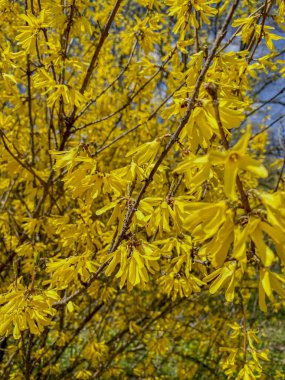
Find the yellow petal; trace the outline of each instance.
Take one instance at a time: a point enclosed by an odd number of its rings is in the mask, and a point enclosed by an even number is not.
[[[233,153],[235,150],[238,154],[242,155],[246,152],[248,144],[248,142],[251,136],[251,129],[249,125],[247,129],[247,130],[240,140],[237,143],[231,150]]]
[[[273,297],[270,281],[269,272],[263,269],[260,272],[260,277],[261,283],[266,294],[271,300]]]
[[[227,196],[231,199],[235,200],[237,198],[235,190],[236,179],[238,172],[238,164],[237,162],[233,162],[229,157],[226,161],[225,165],[224,178],[224,191]]]
[[[268,173],[265,167],[260,164],[260,162],[254,159],[247,155],[243,155],[239,160],[239,168],[245,170],[246,170],[252,173],[258,177],[262,178],[266,178],[268,174]]]

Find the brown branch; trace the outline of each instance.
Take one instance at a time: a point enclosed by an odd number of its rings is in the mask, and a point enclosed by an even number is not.
[[[256,133],[255,135],[251,136],[250,140],[252,140],[256,137],[269,129],[273,126],[279,121],[285,117],[285,114],[281,115],[277,118],[277,119],[272,122],[267,126]]]
[[[8,146],[5,140],[6,139],[8,140],[6,136],[2,130],[0,130],[0,136],[5,148],[10,155],[24,168],[28,171],[39,181],[41,185],[45,186],[46,184],[44,180],[37,175],[32,167],[25,163],[20,160],[11,150]],[[15,146],[14,149],[16,149]],[[18,151],[17,153],[19,154]]]
[[[248,60],[248,62],[251,62],[258,47],[261,41],[262,41],[265,24],[265,22],[267,18],[267,16],[270,10],[273,5],[273,1],[271,0],[270,1],[266,0],[265,1],[265,2],[262,14],[262,18],[260,34],[256,43],[254,47]],[[269,1],[269,5],[268,3]]]
[[[157,71],[142,85],[133,95],[129,97],[128,101],[122,106],[118,109],[112,113],[94,121],[86,124],[77,128],[73,129],[72,132],[76,132],[77,131],[82,130],[92,125],[94,125],[100,123],[109,119],[126,109],[137,96],[140,92],[144,90],[147,85],[152,82],[153,79],[163,70],[166,65],[171,59],[173,55],[177,48],[176,46],[169,55],[165,62],[161,65]]]
[[[59,301],[53,304],[53,307],[56,308],[63,306],[67,303],[73,299],[77,296],[81,294],[94,282],[107,266],[108,266],[109,262],[106,262],[98,268],[98,269],[89,279],[85,284],[84,286],[80,288],[72,294],[70,296],[66,297]]]
[[[63,54],[64,60],[67,56],[67,52],[69,37],[70,32],[73,21],[73,17],[75,9],[75,4],[76,0],[73,0],[71,6],[71,8],[65,31],[64,31],[63,35],[64,43]]]
[[[222,140],[223,145],[226,150],[230,149],[229,148],[229,144],[222,123],[219,110],[219,104],[217,92],[217,87],[215,84],[211,83],[206,83],[205,87],[212,98],[212,101],[214,109],[215,115],[219,129],[219,130]],[[237,187],[241,197],[242,203],[246,212],[248,213],[252,210],[251,209],[249,202],[248,197],[243,187],[243,185],[240,179],[239,175],[237,175],[236,180]]]
[[[44,27],[43,29],[41,29],[43,33],[45,40],[47,44],[47,50],[50,51],[50,49],[48,37],[47,31]],[[55,68],[53,61],[51,61],[51,68],[53,76],[53,78],[57,83],[57,80]],[[49,54],[50,59],[51,58],[51,54]]]
[[[100,94],[99,94],[85,106],[83,110],[75,117],[74,121],[78,120],[86,111],[91,105],[96,103],[96,101],[114,85],[123,75],[127,70],[131,62],[135,49],[137,45],[137,40],[136,40],[132,48],[128,61],[126,65],[115,79],[107,86],[102,90]]]
[[[87,87],[91,78],[94,68],[99,56],[99,54],[105,41],[107,37],[112,23],[117,13],[122,2],[122,0],[116,0],[116,2],[109,16],[105,26],[102,32],[100,39],[93,55],[85,77],[83,81],[82,85],[79,92],[83,94]]]
[[[81,330],[85,327],[87,323],[91,321],[91,320],[98,311],[103,307],[104,303],[105,302],[101,302],[101,303],[95,306],[94,308],[81,323],[77,329],[75,331],[69,340],[65,344],[51,361],[52,364],[55,364],[59,359],[67,348],[69,347],[72,342],[78,335]]]
[[[26,71],[28,86],[27,85],[28,93],[28,115],[29,119],[30,135],[31,157],[32,155],[31,163],[34,167],[35,159],[35,152],[34,133],[34,125],[32,117],[32,103],[31,84],[31,66],[30,57],[28,53],[27,58],[27,71]]]
[[[35,157],[34,134],[34,125],[32,117],[32,105],[31,84],[31,73],[32,75],[31,69],[31,65],[30,56],[31,55],[27,54],[27,70],[26,68],[27,81],[28,103],[28,112],[29,122],[30,134],[31,158],[31,163],[34,167]],[[25,0],[25,13],[27,16],[28,8],[28,2],[29,1]],[[34,10],[33,1],[31,1],[31,10],[32,14],[34,14]],[[28,25],[27,21],[24,25]]]
[[[138,124],[129,130],[128,130],[117,137],[109,143],[101,147],[96,151],[96,155],[101,152],[108,148],[115,143],[126,136],[130,133],[134,132],[136,130],[140,127],[144,125],[154,117],[156,116],[158,112],[173,96],[176,92],[182,88],[185,83],[186,82],[183,82],[166,98],[163,101],[152,113],[153,114],[149,115],[146,121]]]
[[[279,176],[278,175],[278,179],[275,187],[274,192],[278,191],[279,186],[282,180],[283,174],[285,170],[285,151],[284,153],[283,163],[282,165]]]
[[[5,365],[3,369],[0,374],[2,377],[3,375],[2,379],[9,378],[4,376],[8,376],[8,373],[7,373],[10,368],[11,371],[12,367],[12,366],[10,367],[11,363],[12,364],[15,357],[19,352],[19,348],[17,348],[11,355],[9,359]]]
[[[96,64],[101,50],[106,39],[109,33],[109,30],[122,2],[122,0],[117,0],[108,18],[104,28],[101,34],[101,36],[97,46],[93,55],[85,76],[81,87],[79,91],[82,95],[87,88],[89,83]],[[71,112],[70,116],[65,116],[65,123],[66,129],[62,136],[62,139],[60,145],[59,150],[63,150],[66,142],[72,132],[71,130],[73,126],[77,109],[76,105]]]
[[[242,295],[240,290],[238,290],[238,294],[240,299],[240,303],[243,320],[243,360],[245,364],[247,360],[247,324],[246,313]]]
[[[195,53],[198,53],[200,50],[199,33],[199,25],[198,27],[194,26],[194,49]],[[196,20],[198,17],[198,13],[195,8],[195,11],[194,9]]]
[[[178,305],[184,301],[181,299],[175,303],[166,304],[165,308],[157,315],[152,319],[150,321],[148,315],[147,315],[137,322],[137,325],[141,326],[142,330],[144,331],[156,321],[161,318],[165,315],[170,312]],[[114,359],[120,354],[123,353],[130,344],[134,342],[137,336],[132,336],[126,343],[115,350],[112,350],[112,354],[105,365],[100,369],[94,373],[92,379],[96,379],[108,368],[109,368]],[[107,344],[108,346],[115,341],[119,339],[121,340],[124,335],[129,332],[129,328],[126,328],[119,333],[117,337],[111,338]],[[165,301],[163,298],[159,303],[163,305]],[[141,325],[145,322],[146,322],[142,327]]]
[[[110,251],[110,253],[114,252],[118,247],[124,238],[134,215],[141,200],[144,194],[152,181],[154,176],[160,165],[166,157],[167,154],[176,142],[181,132],[187,123],[195,106],[196,98],[205,76],[210,66],[220,44],[227,32],[227,29],[230,22],[239,3],[239,0],[235,0],[232,5],[227,15],[223,25],[216,37],[213,47],[206,60],[202,69],[199,74],[198,78],[191,97],[189,99],[187,109],[176,130],[155,163],[149,175],[145,180],[136,199],[119,235],[118,236],[117,240]],[[104,270],[109,265],[109,261],[99,267],[96,273],[93,274],[83,287],[79,289],[70,296],[59,301],[54,304],[54,307],[59,307],[65,304],[70,300],[83,293]]]
[[[243,25],[241,25],[233,34],[227,42],[219,49],[218,48],[217,55],[218,55],[232,43],[234,39],[242,29],[243,27]],[[263,5],[261,6],[248,16],[248,17],[252,17],[253,16],[264,9],[265,5]]]
[[[260,106],[253,110],[245,116],[248,118],[249,117],[258,111],[265,106],[265,105],[270,103],[280,95],[284,93],[285,91],[285,87],[282,88],[282,89],[278,91],[278,93],[274,95],[274,96],[267,100],[262,102],[262,104]]]
[[[155,174],[161,164],[167,155],[170,150],[177,140],[181,132],[187,123],[190,117],[195,106],[195,102],[204,78],[210,66],[212,61],[215,56],[217,49],[227,32],[227,28],[233,16],[234,12],[238,5],[239,0],[235,0],[225,20],[224,24],[218,34],[215,41],[212,49],[199,75],[191,97],[189,99],[187,109],[179,125],[161,154],[160,155],[154,165],[149,175],[146,179],[135,201],[131,211],[122,228],[122,230],[118,237],[116,242],[112,248],[111,252],[114,252],[118,247],[124,238],[134,215],[141,200],[144,194],[152,181]]]

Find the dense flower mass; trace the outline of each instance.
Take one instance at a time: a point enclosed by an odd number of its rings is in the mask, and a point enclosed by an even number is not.
[[[284,81],[284,54],[285,4],[283,0],[250,1],[246,0],[0,0],[0,177],[0,378],[5,380],[110,379],[244,379],[282,379],[282,362],[274,360],[274,345],[269,345],[265,330],[266,319],[275,324],[283,313],[285,301],[285,132],[282,128]]]

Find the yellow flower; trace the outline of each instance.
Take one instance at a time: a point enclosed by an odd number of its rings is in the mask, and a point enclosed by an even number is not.
[[[163,292],[167,294],[173,301],[177,298],[178,294],[181,298],[186,297],[186,298],[190,297],[193,292],[197,293],[201,291],[201,286],[206,284],[198,278],[192,274],[189,274],[188,277],[184,275],[178,274],[174,272],[163,276],[158,280],[159,284],[163,289]]]
[[[191,26],[199,27],[199,23],[196,16],[196,12],[199,14],[202,21],[207,24],[211,24],[209,18],[214,16],[217,12],[217,10],[209,5],[214,5],[215,1],[199,0],[183,0],[185,1],[177,0],[166,0],[166,4],[170,6],[169,13],[171,15],[177,15],[177,22],[173,29],[173,33],[177,33],[182,26],[186,21],[189,14],[189,22]]]
[[[225,202],[221,201],[216,203],[198,202],[191,202],[185,206],[185,211],[189,213],[189,217],[185,220],[184,227],[187,231],[191,231],[192,236],[198,241],[201,242],[206,240],[210,238],[216,234],[220,227],[224,222],[226,218],[226,214],[227,206]]]
[[[40,13],[38,18],[31,14],[26,14],[28,15],[23,14],[22,13],[21,18],[26,21],[27,25],[18,27],[18,30],[22,32],[20,34],[16,36],[16,39],[21,46],[27,51],[27,53],[31,51],[32,46],[35,41],[34,37],[38,34],[40,30],[49,26],[49,24],[45,22],[45,11],[40,12]]]
[[[242,276],[242,272],[241,268],[237,268],[237,263],[234,261],[229,261],[224,264],[224,266],[216,270],[209,275],[202,279],[205,282],[211,282],[209,290],[210,294],[214,294],[223,288],[226,288],[225,297],[228,302],[232,302],[234,298],[235,292],[235,288],[240,280]]]
[[[258,177],[265,178],[267,175],[267,171],[264,166],[261,165],[259,161],[256,160],[251,157],[246,152],[248,144],[251,134],[250,128],[249,127],[244,135],[237,144],[227,151],[223,152],[214,151],[210,152],[210,159],[213,165],[224,164],[224,191],[226,195],[230,198],[234,200],[237,198],[235,190],[235,185],[237,176],[240,170],[244,170],[248,171],[254,175]]]
[[[156,261],[159,259],[159,255],[155,247],[150,244],[142,244],[137,240],[133,239],[123,244],[112,254],[107,254],[102,257],[102,263],[110,262],[105,272],[106,276],[110,276],[119,264],[120,268],[116,274],[116,278],[120,278],[120,287],[122,288],[126,282],[127,284],[127,289],[131,291],[134,286],[139,284],[143,287],[149,280],[148,272],[152,273],[152,274],[160,269]]]
[[[98,366],[98,364],[104,362],[108,353],[108,347],[105,343],[104,341],[100,342],[99,342],[93,341],[95,342],[89,343],[86,347],[85,346],[84,353],[86,357],[94,366]]]
[[[51,280],[47,280],[45,283],[55,282],[58,287],[62,289],[67,288],[70,283],[74,281],[78,281],[78,277],[84,281],[87,281],[91,273],[96,272],[97,268],[96,264],[90,259],[90,252],[87,251],[84,255],[72,256],[67,258],[61,259],[54,259],[50,261],[47,265],[47,273],[51,273]]]
[[[14,339],[19,339],[21,336],[21,331],[29,329],[32,334],[39,335],[43,332],[45,326],[51,325],[51,321],[48,316],[55,316],[56,311],[52,306],[53,302],[59,300],[58,294],[53,290],[42,291],[38,289],[34,290],[26,289],[20,282],[17,289],[12,289],[8,292],[0,296],[0,313],[1,317],[0,322],[0,336],[7,336],[13,328],[13,335]]]
[[[261,268],[260,272],[259,291],[259,306],[262,311],[267,312],[266,299],[265,295],[269,298],[271,302],[275,302],[274,301],[273,291],[275,291],[279,296],[284,298],[285,296],[285,288],[284,290],[283,285],[285,282],[285,277],[284,275],[271,272],[264,268]]]
[[[129,151],[126,155],[126,157],[133,156],[134,161],[140,166],[147,163],[149,165],[153,162],[160,148],[160,139],[156,139],[156,140],[143,144]]]
[[[224,223],[220,224],[218,222],[219,228],[213,235],[213,239],[203,245],[199,251],[199,255],[204,258],[209,258],[213,266],[219,269],[224,263],[231,245],[234,239],[234,235],[233,212],[230,210],[224,211],[224,214],[222,214],[222,208],[221,211],[218,215],[218,219]],[[209,220],[215,221],[216,219],[214,217]]]

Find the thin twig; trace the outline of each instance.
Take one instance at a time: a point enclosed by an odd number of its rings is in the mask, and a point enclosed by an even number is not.
[[[252,140],[256,137],[269,129],[273,126],[279,121],[285,117],[285,114],[281,115],[277,118],[277,119],[272,122],[267,126],[256,133],[255,135],[251,136],[250,140]]]
[[[136,130],[140,127],[144,125],[154,117],[156,116],[158,112],[173,96],[176,92],[182,88],[185,83],[186,82],[183,82],[166,98],[164,100],[152,113],[152,114],[148,116],[147,120],[143,122],[138,124],[129,130],[126,131],[119,136],[117,137],[109,143],[101,147],[96,151],[96,155],[101,152],[103,151],[118,141],[126,136],[130,133],[134,132]]]
[[[214,83],[210,83],[205,86],[208,91],[208,92],[212,98],[213,108],[214,106],[215,115],[221,136],[223,145],[226,150],[229,150],[229,144],[222,123],[220,115],[219,106],[219,104],[217,92],[217,87]],[[251,208],[249,202],[248,197],[243,187],[243,185],[239,175],[237,175],[236,180],[236,182],[241,198],[245,210],[248,214],[251,210]]]
[[[104,28],[97,46],[91,60],[90,64],[88,68],[84,79],[82,85],[80,89],[80,93],[83,94],[87,87],[90,81],[94,68],[99,56],[99,54],[107,37],[112,23],[117,13],[122,2],[122,0],[117,0],[107,20],[106,24]]]
[[[179,125],[161,154],[160,155],[154,165],[149,175],[146,179],[135,201],[132,209],[127,220],[126,219],[121,232],[118,236],[117,240],[112,249],[112,253],[117,249],[121,242],[125,237],[127,231],[134,215],[137,209],[144,194],[152,181],[155,174],[161,164],[167,155],[170,150],[176,142],[181,132],[187,123],[190,117],[195,106],[195,102],[204,78],[210,66],[212,61],[215,56],[217,49],[227,32],[227,28],[233,15],[235,10],[238,6],[239,0],[235,0],[232,5],[223,25],[217,36],[212,49],[202,69],[199,74],[198,78],[191,97],[189,100],[186,112],[181,120]]]
[[[107,86],[93,99],[89,102],[79,114],[75,117],[74,121],[77,121],[86,111],[91,105],[96,103],[96,101],[112,87],[123,75],[127,70],[131,62],[135,49],[137,45],[137,40],[136,40],[132,48],[128,61],[126,65],[116,78]]]
[[[122,106],[118,109],[110,114],[103,117],[94,121],[81,126],[72,130],[73,133],[77,131],[82,130],[92,125],[94,125],[100,123],[109,119],[113,117],[127,108],[138,95],[147,87],[149,83],[151,83],[154,78],[163,70],[166,65],[171,59],[173,55],[177,48],[176,46],[169,55],[165,62],[161,65],[157,71],[142,85],[133,95],[129,97],[128,101]]]

